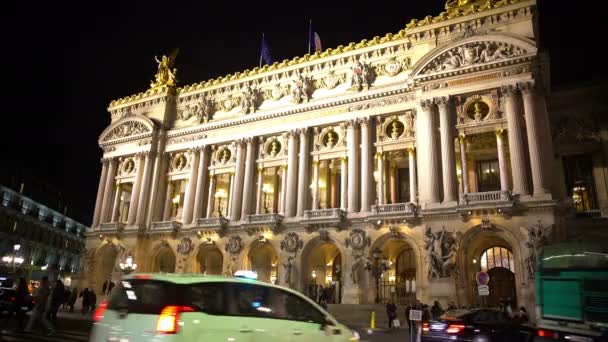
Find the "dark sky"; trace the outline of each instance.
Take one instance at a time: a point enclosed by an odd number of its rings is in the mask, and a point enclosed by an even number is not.
[[[398,1],[377,0],[368,2],[252,1],[244,4],[221,1],[197,1],[196,5],[165,1],[163,5],[124,1],[120,4],[83,2],[78,6],[49,2],[38,4],[23,1],[18,4],[3,5],[2,24],[4,65],[10,77],[3,88],[0,167],[1,183],[26,180],[25,192],[37,198],[41,192],[61,198],[61,204],[49,199],[49,205],[56,207],[68,203],[68,213],[90,224],[99,177],[101,151],[97,145],[97,138],[110,121],[106,108],[111,100],[146,90],[155,72],[154,54],[169,53],[175,46],[181,49],[177,60],[178,76],[182,86],[256,66],[259,60],[260,35],[264,31],[274,57],[278,61],[307,53],[308,18],[312,20],[325,48],[399,31],[410,19],[439,14],[446,0]],[[551,54],[553,83],[557,85],[606,77],[605,62],[599,48],[590,44],[604,29],[599,8],[590,8],[591,1],[565,7],[563,1],[540,0],[541,46]]]

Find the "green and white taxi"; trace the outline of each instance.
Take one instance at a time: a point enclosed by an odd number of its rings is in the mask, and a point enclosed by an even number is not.
[[[100,304],[94,314],[94,325],[90,341],[99,342],[206,341],[262,341],[266,342],[283,341],[359,341],[358,334],[336,320],[321,307],[303,295],[293,290],[254,280],[254,273],[238,271],[234,277],[216,276],[206,276],[199,274],[137,274],[125,276],[114,290],[109,300]]]

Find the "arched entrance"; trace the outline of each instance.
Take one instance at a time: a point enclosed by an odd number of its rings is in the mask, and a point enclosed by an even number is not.
[[[222,274],[223,256],[220,250],[214,245],[201,245],[197,257],[199,268],[200,273],[208,275],[218,275]]]
[[[496,246],[490,248],[483,252],[478,261],[481,271],[489,273],[489,282],[490,294],[485,300],[486,305],[492,307],[498,306],[500,302],[509,299],[515,307],[516,301],[515,264],[512,252],[504,247]]]
[[[96,254],[95,258],[97,261],[94,270],[91,270],[95,276],[95,283],[91,285],[95,293],[102,293],[102,289],[104,282],[108,281],[112,281],[112,274],[115,270],[116,260],[118,254],[118,250],[114,245],[106,244],[99,249]]]
[[[403,239],[389,239],[380,247],[381,253],[381,260],[389,269],[381,275],[379,286],[379,298],[382,303],[386,303],[391,299],[395,301],[395,304],[404,305],[415,301],[416,297],[416,260],[414,251],[411,245]],[[371,279],[370,285],[375,286],[375,279]],[[370,292],[377,292],[375,288]],[[372,262],[374,262],[372,254],[371,256]]]
[[[160,248],[156,255],[153,272],[175,273],[176,259],[174,252],[169,246],[165,246]]]
[[[247,256],[247,264],[244,266],[258,274],[258,280],[275,284],[278,278],[278,257],[276,252],[272,245],[269,242],[255,241],[252,245]]]
[[[313,247],[305,254],[303,254],[303,269],[302,276],[304,279],[304,293],[319,303],[324,296],[327,303],[332,304],[341,302],[342,286],[342,256],[339,250],[333,242],[323,241]]]

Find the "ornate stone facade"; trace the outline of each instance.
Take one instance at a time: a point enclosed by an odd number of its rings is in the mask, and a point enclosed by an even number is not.
[[[127,245],[144,271],[157,271],[175,263],[174,271],[233,273],[236,268],[256,269],[264,280],[291,286],[305,292],[315,283],[333,287],[337,303],[369,303],[376,293],[370,268],[380,261],[387,268],[381,284],[401,302],[417,298],[426,301],[456,299],[459,304],[474,304],[478,299],[473,276],[483,266],[475,261],[495,246],[507,248],[514,259],[512,295],[520,303],[532,308],[535,293],[524,264],[532,255],[521,227],[532,227],[540,220],[547,226],[558,225],[556,202],[561,199],[551,186],[561,181],[549,176],[551,164],[550,124],[545,98],[547,77],[534,66],[540,61],[534,27],[536,1],[495,1],[487,6],[455,6],[439,16],[413,22],[397,33],[184,87],[155,89],[110,103],[111,124],[98,141],[106,150],[89,247],[102,259],[115,256],[115,245]],[[171,259],[183,238],[191,237],[193,246],[180,267]],[[136,120],[147,134],[114,136],[128,120]],[[123,221],[111,215],[117,206],[128,213]],[[117,182],[131,198],[121,199],[116,195]],[[100,287],[97,276],[90,274],[91,287]],[[117,175],[116,168],[129,170],[128,176]],[[373,260],[374,251],[380,251],[382,260]]]

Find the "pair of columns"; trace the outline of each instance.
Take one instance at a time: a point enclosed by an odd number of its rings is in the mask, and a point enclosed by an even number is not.
[[[377,183],[378,205],[386,205],[387,203],[385,184],[384,177],[386,160],[384,152],[376,152],[376,158],[378,165],[378,178]],[[416,203],[417,190],[416,153],[414,148],[408,148],[409,176],[410,194],[409,203]],[[391,196],[391,203],[397,203],[397,180],[396,169],[391,169],[389,175],[389,188]]]

